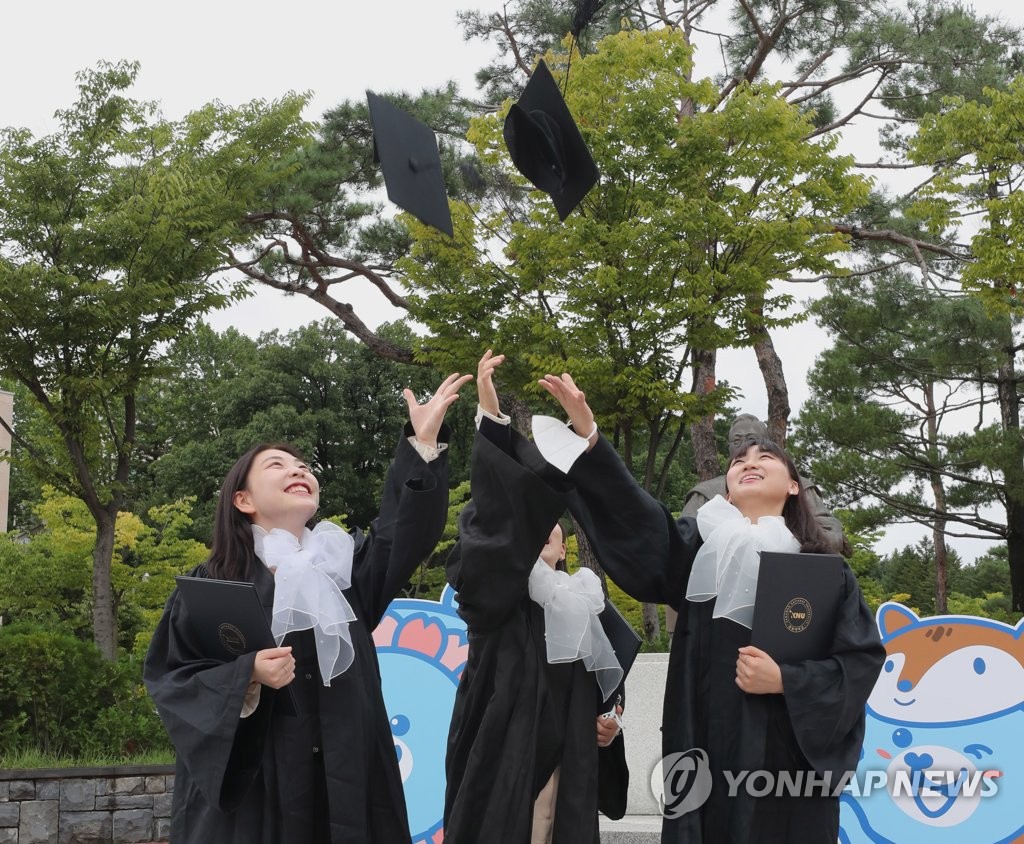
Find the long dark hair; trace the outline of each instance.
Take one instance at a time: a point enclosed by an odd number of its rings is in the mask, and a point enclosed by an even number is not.
[[[221,487],[215,513],[213,536],[210,555],[205,565],[210,576],[218,579],[251,581],[256,566],[260,564],[255,552],[250,518],[234,506],[235,493],[246,489],[248,475],[257,456],[264,451],[280,450],[301,460],[302,456],[292,445],[284,443],[262,443],[253,447],[239,458],[228,472]]]
[[[738,458],[742,457],[751,446],[757,447],[760,451],[772,454],[783,462],[791,479],[797,482],[799,489],[798,494],[788,496],[783,507],[782,515],[787,527],[801,545],[801,551],[811,553],[833,553],[834,549],[825,536],[814,514],[794,461],[786,451],[771,439],[749,437],[736,447],[729,456],[729,466]],[[843,541],[843,555],[849,556],[849,545],[844,536]]]

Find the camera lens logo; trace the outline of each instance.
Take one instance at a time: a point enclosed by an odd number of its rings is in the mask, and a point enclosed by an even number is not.
[[[709,797],[712,787],[712,780],[707,752],[700,748],[695,748],[682,752],[677,752],[665,756],[652,772],[650,785],[654,796],[658,802],[664,817],[671,819],[678,818],[701,807]]]
[[[798,597],[788,602],[783,611],[783,623],[787,630],[793,633],[803,632],[810,625],[812,617],[812,608],[810,603],[806,598]]]

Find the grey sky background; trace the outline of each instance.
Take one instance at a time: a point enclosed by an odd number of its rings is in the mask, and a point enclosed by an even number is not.
[[[0,76],[6,83],[0,106],[0,126],[24,126],[38,135],[54,130],[53,112],[70,104],[76,95],[74,73],[104,60],[132,59],[142,62],[133,96],[160,101],[164,116],[175,119],[213,99],[233,106],[255,98],[275,99],[290,91],[308,91],[313,95],[306,116],[313,120],[341,100],[361,98],[368,88],[380,93],[399,90],[416,91],[456,81],[464,95],[475,96],[474,72],[494,53],[494,45],[464,41],[455,13],[468,7],[486,11],[501,9],[501,0],[386,0],[376,3],[245,0],[181,0],[174,4],[96,0],[81,2],[39,2],[5,5],[5,43],[0,55]],[[275,328],[286,331],[331,315],[316,303],[263,288],[252,298],[212,317],[211,322],[219,331],[231,325],[250,335]],[[814,325],[806,324],[775,333],[776,346],[784,363],[794,416],[807,396],[804,376],[828,339]],[[729,350],[720,355],[719,377],[739,387],[743,397],[736,402],[743,411],[765,415],[767,398],[751,349]],[[345,296],[365,319],[372,312],[378,322],[396,317],[368,287],[345,290]],[[696,76],[711,76],[721,71],[721,58],[713,41],[697,41]],[[856,152],[858,160],[871,160],[874,127],[852,127],[843,152]],[[878,545],[881,552],[915,541],[924,532],[915,527],[896,527]],[[984,13],[1022,20],[1024,11],[1007,12],[999,0],[979,0],[967,4]],[[973,559],[995,540],[959,540],[954,544],[966,559]],[[801,301],[815,294],[814,287],[798,285],[794,293]]]

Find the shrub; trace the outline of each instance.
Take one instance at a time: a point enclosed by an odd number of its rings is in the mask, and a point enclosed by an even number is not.
[[[123,758],[142,751],[167,749],[168,740],[141,683],[141,665],[126,658],[117,663],[106,662],[93,644],[64,631],[19,625],[0,628],[0,755],[33,750],[44,754],[61,756],[106,755]]]

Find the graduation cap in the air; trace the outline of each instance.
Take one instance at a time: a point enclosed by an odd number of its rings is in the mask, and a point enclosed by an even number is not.
[[[514,165],[536,188],[550,194],[561,220],[565,219],[599,179],[599,171],[547,65],[540,60],[518,102],[511,106],[504,124],[504,138]]]
[[[442,172],[437,142],[434,133],[429,127],[374,93],[367,91],[370,118],[374,139],[374,161],[380,163],[389,199],[425,223],[453,237],[453,229]]]

